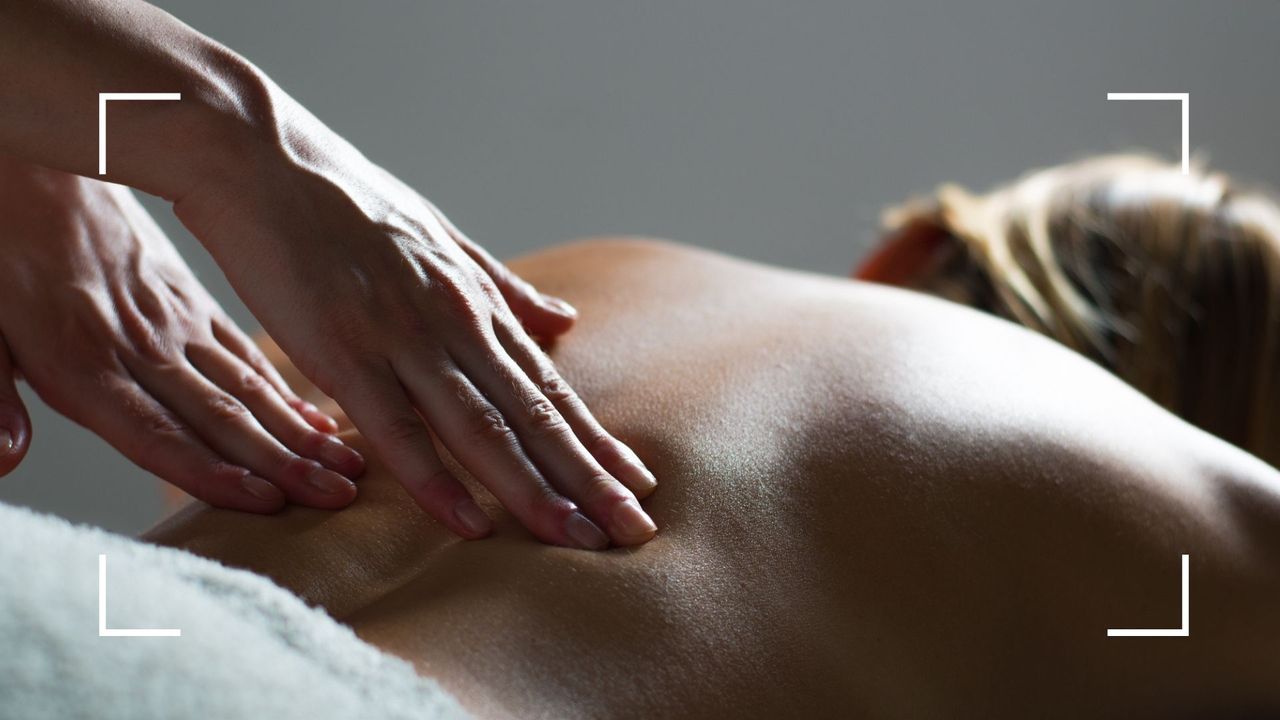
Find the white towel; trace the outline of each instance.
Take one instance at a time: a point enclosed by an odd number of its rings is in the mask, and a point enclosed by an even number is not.
[[[97,529],[72,525],[60,519],[0,504],[0,718],[18,720],[131,720],[220,719],[320,720],[329,718],[424,719],[466,718],[458,703],[435,682],[417,676],[410,665],[363,642],[349,630],[261,576],[228,568],[182,551],[156,547]],[[110,628],[169,628],[181,630],[180,637],[99,637],[99,554],[106,554],[106,626]]]

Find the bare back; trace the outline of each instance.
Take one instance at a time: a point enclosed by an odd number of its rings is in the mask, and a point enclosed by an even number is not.
[[[491,502],[485,507],[499,522],[495,538],[457,542],[418,509],[376,462],[362,481],[356,505],[335,514],[295,507],[270,518],[192,507],[153,531],[151,538],[263,572],[440,681],[481,717],[1026,716],[1163,716],[1280,709],[1280,506],[1280,480],[1268,466],[1180,422],[1086,361],[1028,332],[953,305],[900,291],[771,269],[677,246],[644,241],[600,241],[559,247],[512,264],[516,272],[581,309],[580,324],[551,351],[565,376],[610,431],[636,449],[661,483],[645,505],[660,527],[658,538],[639,548],[592,553],[540,545]],[[1179,558],[1191,555],[1191,636],[1184,638],[1107,638],[1108,627],[1173,627],[1179,625]]]

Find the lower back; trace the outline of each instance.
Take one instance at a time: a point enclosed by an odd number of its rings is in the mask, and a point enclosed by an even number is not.
[[[1232,697],[1267,701],[1275,659],[1240,648],[1254,634],[1280,641],[1280,627],[1265,614],[1278,594],[1272,538],[1246,529],[1278,492],[1271,470],[1167,415],[1093,366],[1021,330],[951,305],[895,291],[764,268],[664,243],[608,242],[564,246],[513,264],[517,273],[580,307],[580,325],[551,351],[562,371],[609,430],[635,448],[660,479],[659,490],[645,503],[661,533],[641,548],[589,553],[539,545],[491,503],[499,532],[485,542],[456,542],[420,513],[378,464],[370,468],[356,506],[331,516],[295,507],[272,519],[201,509],[156,536],[265,573],[348,622],[367,640],[412,660],[483,715],[727,717],[1023,714],[1030,707],[1117,714],[1164,711]],[[1107,638],[1105,628],[1176,626],[1178,560],[1192,554],[1195,635],[1179,639]]]

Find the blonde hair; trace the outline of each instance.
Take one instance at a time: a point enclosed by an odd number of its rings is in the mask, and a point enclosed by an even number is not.
[[[1261,192],[1238,190],[1227,177],[1196,167],[1190,172],[1146,155],[1100,157],[1036,172],[985,195],[974,195],[954,185],[941,186],[935,197],[886,212],[889,235],[930,228],[946,240],[931,264],[914,276],[908,285],[984,309],[1051,337],[1097,362],[1174,413],[1276,465],[1280,465],[1280,305],[1280,207]]]

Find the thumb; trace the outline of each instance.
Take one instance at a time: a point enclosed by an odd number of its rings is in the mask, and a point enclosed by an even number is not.
[[[561,299],[541,293],[529,283],[520,278],[499,263],[500,270],[496,272],[490,269],[490,274],[513,313],[522,323],[530,334],[545,339],[554,338],[570,330],[577,317],[577,310]]]
[[[28,450],[31,433],[29,416],[16,387],[16,374],[11,355],[4,339],[0,336],[0,477],[14,470],[20,463]]]
[[[532,285],[518,276],[462,232],[433,204],[426,202],[429,208],[452,238],[492,279],[509,307],[530,334],[543,339],[552,339],[569,331],[577,318],[577,310],[563,300],[540,292]]]

